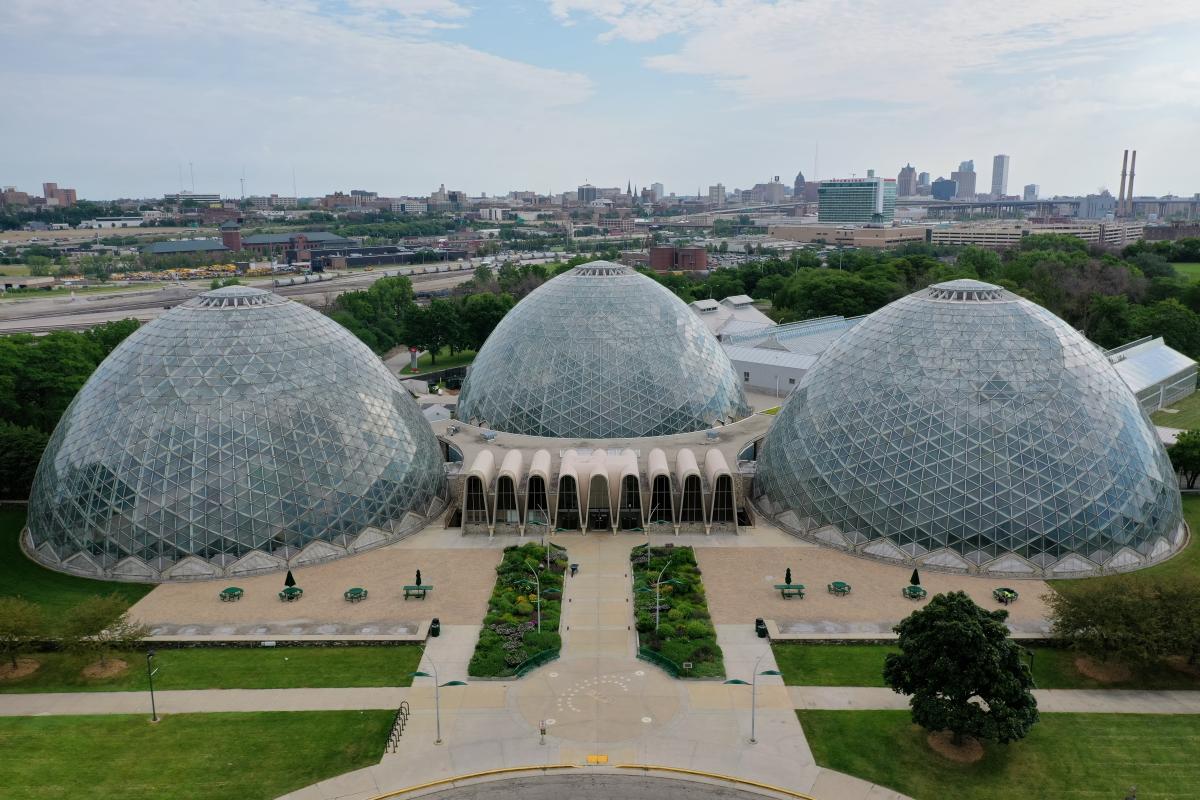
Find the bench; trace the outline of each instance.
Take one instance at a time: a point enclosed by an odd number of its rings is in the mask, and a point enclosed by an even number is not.
[[[278,593],[280,600],[287,602],[291,602],[300,599],[303,594],[303,589],[296,586],[286,587]]]
[[[430,585],[406,585],[404,588],[404,600],[414,597],[424,600],[429,592],[434,588]]]
[[[357,602],[367,598],[368,594],[368,590],[358,587],[353,587],[344,592],[344,598],[349,602]]]
[[[783,599],[788,599],[792,597],[804,598],[805,586],[801,584],[779,584],[774,586],[774,590],[779,590]]]
[[[218,594],[221,601],[226,602],[239,601],[243,595],[243,590],[238,587],[232,586],[224,589]]]
[[[915,585],[907,585],[902,591],[903,596],[908,599],[924,599],[927,595],[926,590],[919,586]]]
[[[828,592],[837,596],[843,596],[849,594],[851,591],[851,585],[842,581],[833,581],[827,585],[827,590]]]

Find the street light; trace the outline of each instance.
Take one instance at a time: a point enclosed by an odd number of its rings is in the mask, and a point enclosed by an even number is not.
[[[535,595],[537,614],[537,631],[541,633],[541,600],[540,579],[537,573],[536,564],[527,559],[524,565],[534,578],[536,597]]]
[[[159,720],[157,716],[153,683],[153,676],[157,670],[152,668],[152,662],[156,654],[153,649],[148,649],[146,655],[150,697],[152,709],[152,722],[157,723]]]
[[[463,686],[468,685],[463,681],[453,680],[439,685],[438,682],[436,667],[430,659],[430,667],[432,674],[420,670],[410,673],[410,677],[430,677],[434,680],[435,694],[435,708],[436,734],[435,745],[442,745],[442,740],[440,726],[440,688],[444,687],[459,686]]]
[[[752,679],[750,683],[752,690],[752,701],[751,724],[750,743],[756,743],[756,683],[758,675],[769,676],[777,676],[781,675],[780,671],[771,669],[767,670],[759,671],[758,666],[765,654],[759,656],[754,663]],[[728,685],[747,685],[746,681],[739,679],[731,679],[723,682]]]

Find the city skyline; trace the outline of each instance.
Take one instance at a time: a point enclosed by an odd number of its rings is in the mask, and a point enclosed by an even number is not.
[[[808,179],[895,174],[907,163],[934,176],[949,175],[964,156],[984,165],[995,152],[1012,155],[1009,187],[1037,182],[1044,196],[1117,190],[1119,150],[1139,146],[1138,194],[1191,194],[1200,189],[1200,165],[1183,157],[1200,133],[1200,74],[1186,56],[1200,26],[1200,8],[1179,1],[1159,4],[1152,19],[1130,14],[1119,2],[1014,4],[1001,21],[981,19],[966,5],[915,4],[902,17],[833,3],[585,0],[483,4],[438,0],[360,0],[292,6],[265,0],[208,3],[128,1],[119,17],[93,3],[13,1],[0,8],[0,41],[10,59],[1,99],[23,113],[6,117],[4,140],[21,159],[0,164],[0,183],[32,191],[50,179],[78,188],[80,198],[146,197],[189,188],[231,196],[267,194],[292,195],[311,196],[358,186],[394,196],[426,194],[440,184],[493,195],[516,189],[561,193],[587,181],[600,186],[660,182],[679,195],[717,183],[742,188],[802,170]],[[929,47],[953,39],[947,58],[927,59]],[[853,30],[862,47],[844,49],[845,30]],[[954,107],[948,118],[930,112]]]

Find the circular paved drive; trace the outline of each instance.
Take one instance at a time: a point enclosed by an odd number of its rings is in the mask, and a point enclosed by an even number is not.
[[[620,659],[584,658],[557,661],[524,678],[516,689],[516,709],[534,729],[544,719],[549,735],[576,741],[616,742],[643,737],[649,730],[666,725],[679,712],[682,702],[680,685],[656,668],[643,662]]]
[[[623,800],[760,800],[765,795],[707,782],[655,777],[633,773],[628,774],[563,772],[542,775],[477,782],[420,795],[423,800],[565,800],[612,800],[617,797]]]

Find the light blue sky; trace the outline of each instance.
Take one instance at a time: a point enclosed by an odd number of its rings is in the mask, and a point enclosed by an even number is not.
[[[293,165],[302,196],[361,187],[387,194],[425,194],[441,183],[473,193],[525,189],[562,191],[583,182],[620,186],[660,181],[681,195],[719,181],[731,188],[812,171],[819,143],[819,177],[842,177],[872,169],[893,176],[906,161],[936,177],[973,158],[985,191],[995,152],[1011,155],[1010,193],[1033,181],[1047,194],[1116,189],[1122,148],[1138,147],[1138,193],[1200,192],[1200,64],[1193,55],[1200,36],[1200,2],[1164,0],[1143,7],[1115,0],[1011,0],[1002,7],[966,1],[707,0],[3,0],[0,9],[4,78],[0,83],[0,183],[37,191],[45,179],[76,187],[84,197],[157,195],[189,184],[188,163],[195,165],[196,189],[236,196],[244,167],[247,193],[291,193]]]

